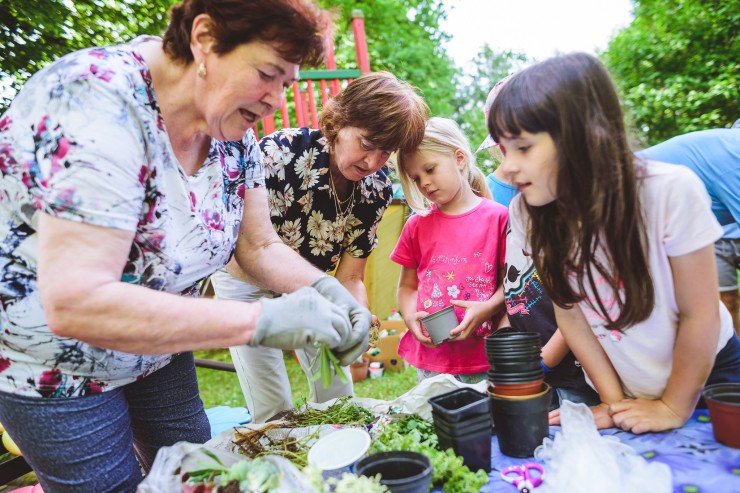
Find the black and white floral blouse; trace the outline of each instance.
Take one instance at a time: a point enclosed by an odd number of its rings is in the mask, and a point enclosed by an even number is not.
[[[366,258],[377,245],[377,227],[392,198],[392,187],[388,176],[389,170],[385,167],[355,183],[352,190],[353,195],[345,215],[338,212],[329,178],[330,155],[327,141],[320,130],[305,128],[281,129],[259,141],[264,161],[266,186],[269,192],[269,202],[272,224],[283,241],[318,268],[324,271],[333,271],[345,251],[356,258]]]

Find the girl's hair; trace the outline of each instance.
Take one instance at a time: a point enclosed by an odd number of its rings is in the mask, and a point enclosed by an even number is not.
[[[322,10],[310,0],[184,0],[172,6],[169,13],[170,21],[163,36],[163,49],[171,58],[186,65],[193,61],[193,57],[190,46],[193,21],[199,14],[207,14],[213,20],[212,33],[215,40],[214,52],[221,55],[231,51],[240,45],[255,41],[261,41],[271,44],[281,57],[290,62],[300,64],[318,65],[323,61],[325,50],[325,36],[329,29],[331,20],[328,12]]]
[[[558,306],[566,307],[585,299],[593,309],[603,316],[609,329],[621,330],[647,318],[654,308],[654,290],[649,270],[646,226],[638,190],[638,179],[645,168],[637,168],[624,126],[623,117],[615,87],[606,69],[596,57],[581,52],[552,58],[532,66],[512,77],[495,100],[488,119],[489,132],[497,142],[503,137],[519,136],[523,131],[531,133],[547,132],[555,143],[558,161],[556,201],[536,208],[522,201],[530,217],[529,238],[535,265],[550,296]],[[612,321],[610,307],[598,297],[597,285],[605,281],[615,293],[614,302],[620,314]],[[577,282],[577,289],[570,286],[572,278]],[[587,296],[587,286],[596,299]],[[604,256],[595,255],[601,247]]]
[[[416,149],[423,137],[425,125],[429,110],[423,99],[419,96],[414,87],[387,72],[372,72],[361,76],[353,81],[341,92],[328,101],[323,107],[319,122],[320,127],[330,146],[334,144],[338,132],[344,127],[356,127],[367,131],[366,138],[377,148],[391,152],[400,149],[404,151]]]
[[[429,211],[429,203],[404,168],[403,162],[417,152],[428,152],[446,155],[454,159],[456,150],[462,151],[465,156],[465,165],[461,173],[461,180],[468,184],[476,195],[490,199],[492,198],[482,171],[475,164],[475,160],[469,142],[456,122],[450,119],[438,117],[432,117],[427,123],[423,139],[416,150],[399,152],[398,173],[402,186],[406,201],[410,208],[420,215],[426,215]]]

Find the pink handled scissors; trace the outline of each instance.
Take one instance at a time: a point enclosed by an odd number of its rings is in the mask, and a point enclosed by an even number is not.
[[[532,493],[532,490],[540,485],[544,478],[544,471],[542,466],[536,463],[526,463],[521,465],[508,467],[501,471],[501,478],[517,487],[519,492],[524,493]]]

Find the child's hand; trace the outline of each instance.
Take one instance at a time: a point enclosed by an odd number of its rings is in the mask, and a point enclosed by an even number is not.
[[[687,421],[688,416],[684,418],[676,413],[662,400],[639,399],[626,399],[609,405],[609,412],[616,426],[626,431],[636,434],[651,432],[658,432],[681,427]]]
[[[476,302],[457,300],[451,300],[451,304],[465,309],[465,315],[459,325],[450,331],[451,338],[450,342],[465,340],[474,332],[476,328],[487,322],[490,323],[490,313],[484,302]]]
[[[430,336],[419,320],[430,313],[423,311],[419,311],[414,314],[412,319],[406,319],[405,322],[407,326],[415,338],[425,347],[434,348],[435,346]]]
[[[598,405],[589,407],[593,415],[597,429],[613,428],[615,425],[609,413],[609,405],[605,403],[601,403]],[[560,409],[555,410],[550,412],[548,417],[549,419],[549,425],[561,425],[560,413]]]

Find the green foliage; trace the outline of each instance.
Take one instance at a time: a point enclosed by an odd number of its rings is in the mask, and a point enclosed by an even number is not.
[[[3,0],[0,3],[0,67],[1,89],[11,94],[18,90],[25,80],[45,65],[70,52],[87,47],[113,44],[128,40],[140,34],[156,34],[162,32],[166,24],[166,11],[174,0]],[[3,95],[0,101],[0,108],[6,107],[9,103],[7,95]]]
[[[339,67],[351,67],[356,65],[353,36],[349,26],[353,10],[358,9],[363,12],[371,70],[386,70],[417,87],[429,105],[433,114],[452,114],[454,110],[453,103],[456,88],[455,81],[457,70],[452,60],[443,49],[443,43],[450,37],[439,28],[440,22],[446,18],[445,8],[441,0],[320,0],[323,6],[335,9],[340,15],[335,30],[336,59]]]
[[[496,52],[486,43],[481,52],[472,60],[472,69],[463,76],[465,83],[458,83],[458,90],[454,103],[456,110],[453,117],[458,122],[468,138],[474,152],[488,134],[483,111],[485,101],[493,85],[503,78],[521,69],[527,60],[525,55],[509,51]],[[491,156],[489,152],[482,151],[477,156],[478,166],[488,175],[498,163]]]
[[[642,0],[635,3],[634,21],[614,37],[602,57],[619,85],[628,115],[645,135],[648,144],[655,144],[678,134],[709,128],[728,127],[740,116],[740,93],[738,89],[740,68],[740,0],[711,1],[701,0]]]

